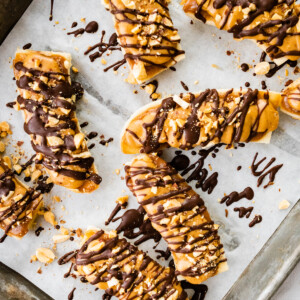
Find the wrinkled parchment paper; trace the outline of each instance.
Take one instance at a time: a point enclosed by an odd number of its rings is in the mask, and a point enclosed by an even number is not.
[[[149,96],[137,86],[133,86],[124,82],[128,72],[127,68],[121,67],[117,76],[111,71],[103,73],[104,67],[99,60],[92,63],[83,54],[87,47],[99,41],[102,29],[107,32],[107,39],[114,31],[111,15],[102,6],[100,0],[55,0],[53,21],[49,22],[50,1],[41,1],[35,0],[22,17],[0,48],[0,99],[1,103],[0,120],[10,122],[13,132],[11,145],[6,149],[6,155],[15,152],[13,145],[18,141],[25,141],[23,148],[29,158],[33,153],[28,138],[23,130],[23,120],[20,112],[7,108],[5,104],[16,99],[16,88],[11,67],[11,59],[16,49],[30,42],[34,50],[48,50],[70,52],[73,58],[73,64],[81,71],[74,77],[85,87],[85,96],[78,104],[78,117],[81,123],[88,120],[89,126],[84,128],[84,132],[96,131],[108,138],[112,136],[115,140],[106,147],[99,144],[99,136],[89,142],[97,145],[91,150],[103,181],[100,188],[90,195],[76,194],[61,187],[55,187],[44,200],[53,210],[58,219],[66,221],[65,228],[84,229],[90,226],[96,226],[106,229],[115,229],[117,224],[110,224],[108,228],[103,225],[115,205],[117,197],[127,194],[129,198],[129,207],[137,207],[136,199],[130,194],[121,177],[124,173],[123,164],[132,158],[120,153],[119,138],[121,129],[127,119],[136,109],[150,101]],[[215,159],[209,157],[206,161],[206,168],[209,162],[213,170],[219,172],[219,183],[211,195],[197,190],[204,200],[213,219],[221,225],[220,234],[228,259],[229,271],[212,278],[206,282],[209,288],[206,300],[221,299],[281,222],[300,195],[299,153],[300,145],[299,123],[291,118],[281,114],[280,124],[269,145],[261,144],[250,144],[236,150],[226,150],[222,148]],[[236,42],[229,34],[198,22],[192,25],[176,1],[170,5],[171,16],[182,38],[182,46],[186,53],[186,59],[176,66],[176,72],[169,70],[158,76],[159,91],[163,96],[184,91],[179,81],[184,81],[193,93],[208,88],[238,88],[248,81],[252,88],[261,88],[260,80],[266,80],[269,89],[280,91],[288,79],[296,76],[285,77],[285,67],[271,79],[252,75],[253,69],[246,73],[236,67],[243,62],[252,65],[259,60],[260,50],[250,41]],[[32,230],[21,242],[9,237],[0,247],[0,260],[26,277],[55,299],[66,299],[72,288],[76,286],[75,299],[99,299],[104,291],[95,291],[93,287],[72,278],[64,279],[63,275],[70,266],[59,266],[56,261],[46,267],[38,262],[30,263],[30,258],[38,247],[53,247],[52,236],[60,233],[39,217],[36,228],[40,225],[46,229],[37,238]],[[276,157],[276,162],[285,164],[277,175],[274,185],[265,189],[256,187],[256,179],[251,173],[249,168],[255,152],[259,152],[259,157]],[[218,203],[217,199],[233,191],[241,191],[249,185],[255,191],[254,203],[244,199],[228,208],[229,216],[225,217],[225,205]],[[78,27],[83,27],[91,20],[99,21],[99,31],[94,34],[86,34],[76,38],[67,35],[73,21],[78,21]],[[55,253],[57,257],[80,246],[77,237],[75,241],[58,244]],[[233,207],[254,205],[254,211],[249,219],[239,219]],[[251,229],[247,226],[255,214],[261,214],[264,221]],[[155,258],[157,254],[152,249],[154,242],[150,241],[140,246],[144,250],[149,251],[149,255]],[[109,56],[104,56],[109,65],[122,58],[121,53],[115,52]],[[278,204],[285,198],[292,204],[288,210],[278,211]],[[174,150],[166,149],[163,156],[169,161],[173,155]],[[62,203],[56,203],[51,199],[55,195],[61,197]],[[156,249],[166,249],[163,240]],[[234,54],[227,56],[226,50],[233,50]],[[115,169],[121,169],[121,174],[116,176]],[[240,164],[243,168],[238,173],[236,169]],[[193,162],[197,158],[187,153]],[[43,274],[36,273],[40,266]],[[80,22],[81,18],[86,18],[86,23]]]

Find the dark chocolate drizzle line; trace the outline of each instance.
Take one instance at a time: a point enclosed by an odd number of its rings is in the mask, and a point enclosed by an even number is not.
[[[252,174],[256,177],[258,177],[257,182],[257,187],[259,187],[263,182],[266,176],[269,175],[269,182],[263,187],[266,188],[273,184],[277,173],[281,168],[284,164],[281,164],[274,166],[268,170],[269,167],[275,162],[276,158],[274,157],[270,159],[270,160],[261,171],[257,171],[257,170],[260,166],[266,159],[266,157],[262,158],[260,161],[256,162],[257,157],[258,155],[258,151],[255,155],[251,165],[251,170]]]
[[[278,48],[282,45],[285,39],[290,36],[297,35],[297,33],[288,33],[289,29],[293,27],[298,23],[299,18],[300,17],[293,12],[293,7],[291,7],[291,13],[281,20],[270,20],[256,24],[252,29],[246,29],[249,25],[254,23],[255,19],[266,12],[270,12],[274,7],[282,7],[285,3],[289,6],[295,5],[293,0],[287,0],[279,2],[278,0],[256,0],[252,1],[246,0],[214,0],[213,5],[214,9],[222,9],[226,4],[227,8],[223,22],[219,28],[223,29],[229,19],[230,15],[235,7],[240,6],[244,9],[249,7],[253,3],[256,7],[255,11],[250,11],[248,16],[244,19],[238,20],[237,24],[230,28],[228,31],[233,34],[234,38],[245,38],[259,35],[263,35],[262,39],[258,40],[259,43],[263,44],[267,44],[271,45],[265,50],[271,58],[274,59],[280,58],[286,56],[300,56],[300,51],[296,50],[292,50],[284,52]],[[205,24],[206,20],[202,13],[202,7],[208,0],[203,0],[199,5],[194,17],[202,20]]]
[[[176,198],[175,196],[186,199],[178,206],[166,209],[161,204],[157,208],[157,213],[150,215],[148,212],[148,216],[151,222],[160,226],[165,226],[159,223],[162,219],[167,218],[171,215],[187,212],[193,210],[194,212],[188,219],[183,221],[180,225],[173,226],[172,229],[177,228],[184,227],[187,221],[199,214],[203,214],[206,210],[203,200],[196,194],[190,196],[186,193],[191,190],[191,187],[186,185],[183,188],[180,184],[185,182],[185,180],[177,176],[177,171],[169,165],[165,165],[164,167],[158,167],[154,168],[148,167],[143,167],[125,166],[126,178],[126,184],[135,196],[137,191],[153,187],[165,187],[168,185],[174,185],[178,188],[175,189],[157,196],[153,196],[145,199],[139,199],[139,202],[142,206],[150,204],[156,204],[157,202],[162,200]],[[214,223],[212,222],[206,222],[199,225],[187,226],[189,227],[185,234],[185,238],[184,242],[180,243],[176,249],[171,251],[179,253],[186,253],[199,252],[196,242],[207,239],[211,242],[220,239],[217,233],[217,229],[214,228]],[[218,264],[226,260],[220,260],[219,262],[217,258],[207,263],[205,267],[202,266],[197,262],[191,267],[181,272],[177,271],[178,274],[192,277],[201,275],[217,268]],[[205,234],[202,236],[191,241],[187,241],[187,235],[188,233],[199,229],[205,230]],[[164,238],[168,243],[170,245],[179,243],[172,241],[172,238],[176,237],[177,235],[172,233],[168,235],[164,235]],[[222,243],[220,246],[210,251],[211,256],[222,250]],[[141,174],[145,174],[146,179],[135,179],[136,176]],[[163,178],[169,175],[171,179],[165,180]],[[160,234],[169,230],[166,228],[161,231]],[[223,249],[220,255],[224,253]],[[178,230],[178,235],[180,234]]]
[[[89,33],[93,33],[97,32],[97,31],[99,27],[98,23],[96,21],[92,21],[88,23],[85,28],[80,28],[74,31],[66,33],[68,34],[66,35],[71,35],[73,34],[76,38],[78,35],[82,35],[85,32]],[[73,22],[72,26],[73,28],[73,24],[74,24]]]
[[[101,238],[105,231],[100,230],[86,241],[78,252],[76,259],[76,264],[77,266],[90,264],[101,260],[104,261],[110,260],[112,263],[104,262],[107,267],[105,271],[97,271],[97,269],[88,275],[95,275],[95,279],[90,283],[95,284],[102,282],[107,282],[113,277],[119,280],[121,284],[117,287],[105,289],[105,293],[111,296],[119,294],[121,287],[129,297],[136,286],[146,279],[146,275],[143,275],[142,271],[146,270],[150,262],[154,264],[153,268],[150,269],[153,273],[154,285],[148,289],[144,289],[139,297],[143,298],[147,296],[150,299],[157,299],[161,297],[167,298],[173,294],[176,291],[173,286],[176,281],[175,273],[173,269],[169,269],[169,272],[165,272],[165,268],[159,265],[143,252],[139,250],[124,239],[119,239],[118,237],[103,239]],[[135,263],[139,255],[143,255],[142,264],[130,273],[126,273],[121,269],[124,265],[125,261]],[[88,245],[95,240],[104,241],[104,245],[100,250],[87,252]],[[188,297],[184,290],[180,296],[179,294],[177,299],[184,300]],[[162,277],[158,280],[155,280],[158,276]],[[137,297],[129,298],[130,299],[134,299]]]
[[[197,284],[199,285],[192,284],[186,281],[181,281],[181,285],[184,290],[193,290],[193,294],[191,300],[204,300],[205,298],[205,296],[208,290],[208,287],[204,284]]]
[[[118,204],[112,212],[109,218],[105,223],[105,225],[109,225],[110,222],[115,222],[121,219],[121,221],[116,230],[118,234],[122,232],[125,237],[131,239],[135,239],[141,237],[133,243],[135,246],[139,245],[144,242],[148,240],[153,239],[157,244],[161,239],[161,235],[153,228],[149,219],[145,220],[144,219],[146,213],[142,206],[137,209],[129,209],[124,212],[121,216],[115,218],[122,206]]]
[[[196,181],[196,188],[200,188],[204,191],[208,191],[208,194],[212,193],[218,182],[218,173],[216,172],[212,173],[209,177],[208,175],[208,171],[204,166],[205,160],[209,155],[210,153],[214,154],[218,152],[218,148],[222,146],[222,144],[217,144],[207,149],[203,149],[199,151],[200,158],[194,163],[190,165],[184,170],[181,173],[182,176],[189,174],[186,180],[188,183],[194,181]]]
[[[68,150],[72,151],[76,150],[74,142],[74,137],[71,135],[61,136],[60,131],[66,129],[70,129],[74,130],[78,129],[77,124],[74,119],[76,105],[62,98],[71,98],[74,94],[78,100],[83,95],[83,90],[80,84],[76,83],[69,84],[68,79],[69,75],[64,73],[50,72],[44,72],[39,70],[26,68],[22,62],[17,62],[14,67],[18,71],[24,73],[17,82],[18,87],[41,95],[45,98],[42,102],[31,99],[25,99],[18,95],[17,101],[22,109],[32,113],[30,120],[24,124],[24,131],[33,137],[32,146],[35,151],[44,155],[44,159],[40,163],[44,165],[47,169],[52,170],[62,175],[78,180],[90,180],[99,185],[102,179],[98,174],[92,173],[88,170],[92,167],[94,160],[92,157],[85,158],[75,157],[65,152]],[[64,144],[56,147],[48,146],[46,138],[52,136],[60,137],[64,142]],[[62,122],[56,126],[52,127],[47,127],[49,117],[54,117]],[[53,113],[56,108],[61,108],[70,110],[69,115],[60,115]],[[55,80],[55,85],[51,87],[41,81],[40,76],[46,77],[50,80]],[[31,88],[32,83],[37,83],[40,90],[36,91]],[[80,170],[73,170],[66,168],[68,166],[77,166]],[[40,145],[35,143],[37,136],[41,139]],[[57,79],[56,75],[61,75],[64,79]],[[29,73],[33,75],[30,78],[27,74]]]
[[[248,218],[249,218],[253,210],[253,207],[247,207],[249,208],[243,207],[235,207],[234,210],[235,211],[239,212],[239,218],[243,218],[245,215],[247,219]]]
[[[99,58],[103,56],[103,54],[110,50],[110,51],[121,50],[121,48],[117,46],[119,46],[116,33],[113,33],[110,37],[108,42],[104,42],[105,35],[105,31],[103,29],[102,34],[102,35],[99,43],[97,43],[94,45],[89,47],[84,53],[84,55],[88,55],[91,52],[95,50],[97,51],[89,55],[90,61],[92,62]]]
[[[245,198],[248,200],[252,200],[254,196],[254,192],[252,188],[250,187],[246,187],[243,191],[239,193],[235,191],[230,193],[230,194],[225,196],[222,198],[220,203],[226,203],[226,206],[229,206],[236,202],[237,202],[242,199]]]
[[[262,216],[260,215],[256,215],[253,220],[249,223],[249,226],[250,228],[254,226],[262,221]]]
[[[198,112],[201,106],[212,101],[214,105],[212,113],[215,115],[217,120],[219,116],[224,118],[222,125],[218,122],[216,130],[205,136],[207,137],[206,141],[199,143],[203,148],[213,141],[216,143],[220,142],[222,137],[223,133],[229,125],[234,125],[234,129],[231,138],[230,144],[236,143],[240,142],[245,121],[250,105],[256,105],[258,108],[258,90],[248,89],[246,93],[240,95],[241,101],[230,114],[228,108],[223,106],[227,101],[231,101],[228,98],[233,90],[228,90],[222,104],[220,102],[218,91],[214,89],[208,89],[197,96],[191,93],[190,95],[191,112],[186,122],[177,137],[178,140],[184,137],[185,139],[185,144],[180,146],[183,149],[191,149],[199,141],[200,135],[200,128],[198,116]],[[139,139],[131,130],[126,130],[135,137],[142,144],[142,148],[141,152],[147,153],[156,152],[163,146],[159,142],[160,137],[164,129],[164,124],[168,116],[169,111],[173,110],[178,106],[171,96],[163,100],[161,104],[156,110],[156,114],[152,122],[142,124],[146,135],[144,140]],[[266,91],[266,99],[267,103],[264,108],[260,109],[256,119],[250,131],[247,142],[249,142],[258,135],[257,130],[258,129],[261,115],[268,102],[268,95]]]
[[[44,229],[43,227],[39,226],[35,231],[35,236],[36,234],[37,238]]]
[[[53,14],[54,0],[49,0],[51,1],[50,4],[50,10],[49,21],[52,21],[53,19]]]
[[[73,300],[74,296],[74,291],[75,293],[76,288],[73,288],[69,294],[68,296],[68,300]]]

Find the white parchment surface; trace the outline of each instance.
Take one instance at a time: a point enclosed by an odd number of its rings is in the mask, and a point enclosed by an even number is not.
[[[6,103],[14,100],[17,94],[10,58],[14,56],[16,49],[30,42],[34,50],[48,50],[68,52],[72,54],[74,64],[80,71],[76,79],[85,87],[85,96],[78,104],[78,116],[80,123],[88,120],[89,126],[84,128],[84,132],[96,131],[108,138],[112,136],[115,140],[106,147],[99,144],[99,136],[89,142],[97,145],[91,150],[103,181],[100,188],[94,193],[87,195],[73,193],[61,187],[54,187],[50,195],[45,197],[45,201],[53,210],[58,220],[64,220],[66,228],[85,228],[91,225],[107,229],[104,224],[115,204],[117,197],[129,194],[129,207],[137,207],[136,200],[130,193],[121,177],[124,173],[123,164],[130,160],[132,156],[122,154],[119,145],[119,137],[121,129],[128,117],[138,108],[152,100],[139,87],[130,85],[124,81],[127,75],[127,68],[121,67],[117,76],[111,71],[104,73],[104,67],[98,59],[93,63],[83,54],[87,47],[99,41],[102,29],[107,32],[107,39],[114,31],[111,15],[102,6],[100,0],[55,0],[53,21],[49,22],[50,1],[35,0],[30,6],[0,48],[0,63],[1,67],[0,80],[0,121],[9,121],[13,132],[12,141],[5,154],[15,153],[13,145],[18,141],[24,141],[23,149],[29,157],[33,154],[28,137],[24,132],[22,114],[6,107]],[[206,281],[209,288],[207,300],[217,300],[222,298],[290,210],[278,211],[278,204],[285,198],[291,203],[290,209],[300,196],[300,170],[299,145],[300,137],[299,122],[281,113],[279,127],[273,135],[270,144],[250,144],[236,150],[226,150],[222,148],[215,159],[209,157],[206,161],[206,168],[209,162],[213,170],[219,172],[219,183],[211,195],[197,190],[204,200],[213,219],[221,225],[220,233],[228,260],[230,270]],[[237,42],[233,40],[231,34],[216,29],[198,22],[192,25],[189,18],[183,13],[179,4],[175,2],[170,5],[171,16],[182,38],[182,46],[186,53],[186,59],[176,66],[176,72],[169,70],[158,76],[159,91],[164,96],[184,91],[179,81],[184,81],[193,93],[208,88],[240,88],[247,80],[253,88],[261,88],[261,80],[265,80],[269,89],[279,91],[284,87],[284,82],[296,76],[285,77],[285,67],[271,79],[252,75],[253,69],[246,73],[242,72],[237,66],[244,62],[252,65],[258,62],[261,51],[250,41]],[[40,217],[37,221],[37,226],[42,225],[45,229],[38,238],[31,231],[21,242],[9,237],[0,247],[0,260],[26,277],[55,299],[65,299],[73,287],[77,287],[74,299],[100,299],[103,291],[95,291],[93,287],[72,278],[64,279],[63,275],[70,266],[59,266],[56,261],[46,267],[38,262],[30,263],[30,258],[38,247],[53,247],[52,236],[59,233]],[[265,189],[256,187],[256,178],[251,175],[250,167],[255,152],[259,152],[259,157],[276,157],[276,162],[284,164],[276,177],[275,184]],[[226,219],[223,205],[216,200],[233,191],[241,191],[248,186],[252,187],[255,193],[253,206],[254,210],[250,218],[239,219],[237,213],[232,210],[236,206],[249,206],[250,202],[244,199],[228,208],[229,214]],[[80,28],[93,19],[99,23],[99,31],[94,34],[88,34],[75,38],[67,34],[73,21],[77,21]],[[78,247],[79,242],[77,237],[75,241],[58,244],[55,253],[57,257]],[[255,214],[263,215],[263,222],[250,229],[248,224]],[[123,57],[121,53],[115,52],[105,58],[110,65]],[[153,240],[141,245],[142,250],[148,250],[151,257],[157,257],[152,249]],[[169,161],[173,155],[174,150],[166,149],[163,156]],[[62,197],[62,203],[56,203],[51,199],[55,195]],[[164,249],[166,245],[162,241],[157,249]],[[188,152],[192,163],[197,159]],[[235,51],[231,56],[226,55],[227,50]],[[121,174],[116,176],[115,169],[121,169]],[[110,224],[109,229],[115,229],[117,224]],[[40,266],[43,274],[36,273]],[[242,168],[238,173],[236,169],[240,164]],[[81,18],[86,18],[86,23],[80,22]]]

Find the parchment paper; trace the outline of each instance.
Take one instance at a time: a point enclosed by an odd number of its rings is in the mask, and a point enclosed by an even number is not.
[[[88,121],[90,126],[83,128],[85,132],[96,131],[108,138],[112,136],[115,140],[106,147],[99,144],[99,137],[89,142],[97,145],[91,150],[103,181],[100,188],[90,195],[75,194],[61,187],[55,187],[45,201],[53,210],[58,219],[66,220],[65,228],[80,228],[84,229],[90,225],[108,229],[117,228],[115,223],[106,228],[104,223],[115,204],[117,197],[126,194],[130,195],[129,207],[137,207],[136,201],[120,178],[124,174],[122,165],[133,157],[121,153],[119,146],[120,131],[126,120],[136,109],[150,101],[149,96],[137,86],[132,86],[123,81],[127,74],[127,68],[122,67],[116,76],[112,71],[104,73],[104,68],[99,59],[92,64],[83,53],[87,47],[98,42],[102,30],[106,30],[108,38],[114,31],[112,17],[102,6],[100,0],[55,0],[53,21],[49,22],[50,1],[41,1],[35,0],[31,5],[0,48],[0,99],[1,103],[0,120],[10,122],[13,132],[13,141],[5,152],[10,155],[16,149],[12,146],[17,141],[25,141],[23,148],[29,158],[33,153],[28,138],[23,130],[23,120],[21,114],[6,107],[6,103],[16,99],[16,88],[9,58],[14,56],[15,50],[27,43],[32,43],[32,49],[70,52],[73,58],[73,62],[80,72],[75,78],[84,85],[85,91],[84,99],[79,102],[77,111],[80,122]],[[209,157],[206,162],[211,164],[214,171],[219,171],[219,183],[211,195],[197,190],[204,200],[213,219],[221,225],[220,233],[228,260],[230,270],[206,281],[209,288],[207,300],[222,298],[241,273],[287,214],[289,210],[279,211],[278,206],[281,200],[286,199],[293,205],[300,196],[299,156],[300,142],[299,123],[291,118],[281,114],[280,124],[269,145],[261,144],[250,144],[236,150],[226,150],[222,148],[215,159]],[[253,88],[261,88],[260,80],[266,80],[269,89],[279,91],[284,87],[283,82],[296,76],[285,77],[285,67],[270,80],[264,77],[252,76],[253,69],[245,73],[236,67],[243,62],[253,64],[259,60],[260,50],[250,41],[237,42],[233,40],[231,35],[200,23],[190,24],[190,19],[182,12],[178,2],[170,5],[171,16],[182,38],[182,46],[186,53],[186,59],[176,66],[176,72],[169,70],[158,76],[159,91],[163,96],[184,91],[179,81],[184,81],[193,93],[208,88],[239,88],[248,80]],[[26,277],[55,299],[66,299],[72,288],[76,286],[75,299],[99,299],[103,292],[72,278],[64,279],[63,275],[69,266],[58,266],[56,261],[46,267],[38,262],[30,263],[30,258],[38,247],[53,247],[52,236],[59,233],[40,217],[36,223],[46,228],[38,238],[31,231],[21,242],[9,237],[0,247],[0,260]],[[285,164],[277,175],[274,185],[265,189],[256,187],[256,178],[252,176],[249,168],[255,152],[259,152],[259,157],[277,157],[276,162]],[[249,219],[239,219],[237,213],[232,210],[236,206],[249,206],[250,202],[245,199],[229,207],[229,217],[225,218],[225,205],[218,203],[217,199],[233,191],[242,191],[246,186],[251,186],[255,193],[254,211]],[[100,28],[96,34],[85,34],[77,39],[67,35],[73,21],[78,21],[78,28],[93,20],[98,21]],[[78,247],[78,238],[74,241],[58,244],[55,254],[59,257],[65,253]],[[261,214],[264,220],[252,229],[247,226],[255,214]],[[140,246],[143,250],[147,250],[152,258],[157,257],[152,248],[154,243],[150,241]],[[122,57],[121,53],[116,52],[105,59],[112,64]],[[173,155],[174,150],[166,149],[163,156],[169,161]],[[54,203],[52,199],[54,195],[60,196],[63,203]],[[118,177],[114,171],[119,168],[123,171]],[[162,241],[157,249],[164,249],[166,245]],[[227,56],[226,50],[233,50],[234,54]],[[236,169],[240,164],[243,168],[238,173]],[[42,274],[37,273],[38,267],[42,267]],[[197,158],[188,154],[193,162]],[[85,24],[79,20],[86,17]],[[216,64],[219,68],[213,68],[211,64]],[[198,85],[193,84],[195,80],[199,81]]]

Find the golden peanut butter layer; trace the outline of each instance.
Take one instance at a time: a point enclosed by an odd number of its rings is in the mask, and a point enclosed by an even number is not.
[[[152,78],[161,72],[165,70],[184,58],[184,51],[181,50],[180,43],[180,37],[176,28],[173,27],[173,23],[170,17],[168,9],[168,1],[164,0],[152,0],[154,1],[144,0],[139,1],[133,0],[104,0],[105,7],[110,11],[114,18],[115,28],[118,36],[118,40],[131,71],[128,80],[131,83],[142,83]]]
[[[283,112],[291,116],[296,119],[300,119],[300,79],[297,79],[292,83],[285,89],[283,90],[282,95],[282,99],[280,107]]]
[[[194,284],[198,284],[204,281],[210,277],[227,270],[227,264],[223,249],[218,232],[218,226],[211,219],[202,199],[175,170],[162,159],[154,155],[141,154],[135,158],[131,163],[125,166],[126,176],[126,183],[129,188],[136,197],[139,204],[143,206],[150,220],[152,225],[161,235],[166,241],[174,259],[176,269],[178,275],[182,275],[186,280]]]
[[[198,94],[194,94],[190,93],[185,95],[168,97],[162,100],[153,102],[139,109],[129,120],[125,125],[121,137],[121,148],[124,153],[132,154],[142,152],[148,153],[155,152],[168,145],[172,147],[184,149],[190,149],[199,145],[204,146],[211,144],[224,143],[229,145],[239,142],[268,142],[272,131],[276,129],[278,125],[279,117],[277,110],[281,100],[281,93],[253,90],[239,90],[235,89],[227,90],[222,90],[209,89]]]
[[[79,124],[75,114],[76,102],[82,95],[83,91],[79,83],[72,83],[70,78],[71,56],[65,53],[43,52],[27,50],[24,51],[18,50],[13,63],[15,76],[19,94],[16,103],[14,107],[18,110],[22,110],[24,115],[25,122],[24,127],[26,133],[30,135],[33,149],[37,152],[36,158],[44,166],[52,180],[56,184],[61,185],[76,192],[87,193],[97,189],[101,181],[101,177],[97,173],[94,163],[94,159],[88,150],[84,135],[80,130]]]
[[[75,272],[84,277],[86,280],[100,289],[104,289],[109,295],[118,297],[120,299],[166,299],[173,300],[177,299],[184,300],[188,300],[187,295],[177,280],[174,269],[163,267],[153,260],[145,253],[125,240],[118,237],[114,231],[107,233],[102,230],[92,229],[86,232],[84,237],[83,244],[76,256],[75,265]]]
[[[20,239],[29,231],[43,203],[42,197],[41,193],[29,188],[14,177],[14,174],[10,167],[10,161],[8,157],[0,158],[0,228],[4,230],[4,234],[0,239],[0,243],[4,241],[7,235]]]
[[[299,16],[300,10],[293,0],[285,0],[281,1],[275,0],[259,1],[223,0],[182,0],[181,3],[185,12],[193,18],[198,19],[208,24],[213,25],[220,29],[225,30],[233,34],[234,39],[250,39],[254,41],[279,65],[288,59],[293,60],[297,60],[300,56],[300,29]]]

